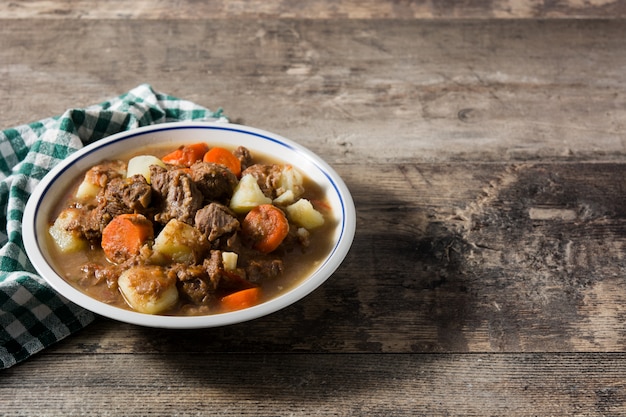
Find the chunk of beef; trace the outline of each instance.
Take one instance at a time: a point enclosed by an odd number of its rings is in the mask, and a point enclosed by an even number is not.
[[[117,160],[106,161],[89,169],[85,174],[85,180],[92,184],[94,184],[104,188],[111,179],[118,178],[123,178],[126,170],[126,165],[123,161]]]
[[[103,197],[107,205],[113,203],[126,208],[128,212],[144,213],[151,203],[152,191],[151,187],[147,182],[143,175],[138,174],[128,178],[117,178],[110,180],[105,188]]]
[[[152,194],[152,188],[143,175],[138,174],[129,178],[131,181],[130,185],[126,188],[123,197],[124,201],[129,207],[134,208],[136,212],[144,211],[150,206]]]
[[[181,296],[197,305],[206,305],[215,299],[215,293],[221,279],[221,273],[223,269],[222,259],[220,251],[212,251],[210,257],[204,260],[203,265],[196,265],[176,264],[171,267],[170,272],[174,274],[178,280],[178,288]]]
[[[246,276],[247,280],[253,283],[259,282],[266,279],[270,279],[278,276],[283,273],[284,268],[283,261],[279,259],[253,259],[245,267]]]
[[[282,167],[274,164],[255,164],[243,170],[242,176],[249,174],[253,176],[256,179],[259,186],[264,194],[272,199],[277,197],[276,192],[279,186],[279,182],[282,174]]]
[[[115,178],[110,180],[104,189],[102,189],[97,198],[98,204],[97,210],[103,215],[110,215],[111,218],[120,214],[135,213],[144,213],[150,204],[151,198],[151,187],[147,183],[144,177],[139,174],[130,178]]]
[[[162,194],[166,192],[168,180],[168,175],[169,169],[165,168],[158,165],[151,165],[149,168],[150,171],[151,185],[153,189],[154,198],[155,200],[161,198]]]
[[[224,270],[221,251],[217,250],[212,250],[210,253],[210,257],[205,259],[203,263],[203,267],[204,267],[211,279],[218,283],[221,272]]]
[[[81,231],[88,240],[95,241],[101,237],[101,233],[105,226],[115,217],[121,214],[126,214],[135,213],[146,214],[150,205],[152,195],[152,191],[150,186],[142,175],[136,175],[129,178],[124,178],[118,177],[110,179],[106,185],[100,192],[97,197],[97,206],[91,210],[85,211],[81,225]]]
[[[189,175],[184,169],[173,169],[169,170],[155,165],[150,166],[153,195],[158,212],[154,217],[157,222],[165,224],[171,219],[175,219],[192,225],[196,212],[203,206],[203,195]]]
[[[212,242],[222,236],[234,233],[239,229],[240,224],[238,220],[228,207],[218,203],[210,203],[210,204],[197,211],[195,217],[195,227],[205,234],[210,242]]]
[[[243,146],[239,146],[233,153],[237,159],[239,159],[241,166],[241,170],[243,171],[244,170],[253,164],[253,158],[250,152],[247,148]]]
[[[99,242],[103,230],[109,222],[113,219],[113,214],[107,210],[114,207],[107,208],[107,205],[99,205],[99,206],[86,212],[84,217],[84,221],[81,222],[82,232],[86,239],[92,242]]]
[[[226,167],[215,163],[197,162],[191,166],[191,177],[204,196],[205,202],[226,202],[230,199],[237,184],[237,177]]]
[[[65,230],[79,233],[88,240],[93,243],[98,243],[101,237],[101,231],[106,224],[102,225],[100,220],[94,215],[95,210],[87,206],[79,205],[74,205],[67,209],[72,211],[71,220],[64,225]]]

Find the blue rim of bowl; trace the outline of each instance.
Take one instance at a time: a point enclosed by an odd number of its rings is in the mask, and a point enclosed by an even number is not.
[[[173,328],[206,328],[233,324],[259,318],[276,312],[304,298],[327,280],[342,263],[350,248],[356,229],[355,208],[350,192],[341,178],[325,161],[308,149],[290,140],[275,134],[251,127],[222,122],[172,122],[142,127],[115,134],[88,145],[80,149],[53,168],[40,182],[27,203],[25,213],[32,213],[24,224],[24,236],[31,233],[36,246],[36,253],[29,253],[27,244],[27,254],[47,262],[40,245],[37,227],[35,223],[43,199],[48,193],[55,179],[79,161],[95,152],[119,142],[148,134],[177,130],[202,129],[224,131],[254,136],[282,146],[303,156],[324,175],[334,190],[341,205],[340,230],[335,244],[324,262],[320,264],[309,278],[314,276],[327,267],[332,260],[335,265],[326,273],[326,277],[311,285],[305,285],[313,280],[308,279],[292,289],[285,294],[256,306],[239,311],[199,316],[178,316],[150,315],[123,309],[98,301],[74,288],[62,278],[49,266],[50,270],[39,270],[38,263],[34,265],[43,278],[57,291],[56,286],[45,277],[44,273],[53,273],[78,295],[96,303],[102,309],[85,307],[73,297],[64,296],[71,301],[98,314],[124,322],[150,327]],[[295,292],[302,293],[290,302],[282,301],[286,296]],[[263,314],[254,314],[260,309],[270,308]],[[341,253],[337,252],[343,244],[344,249]],[[333,259],[337,255],[341,258]]]

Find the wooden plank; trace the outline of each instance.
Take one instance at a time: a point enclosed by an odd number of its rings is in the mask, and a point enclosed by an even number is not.
[[[5,47],[0,49],[0,125],[5,128],[62,113],[66,108],[85,106],[124,92],[141,83],[150,82],[156,89],[212,108],[223,107],[233,121],[273,131],[301,142],[332,163],[472,161],[577,160],[623,160],[626,111],[626,54],[622,39],[626,39],[626,26],[617,21],[495,22],[429,22],[343,21],[341,26],[329,21],[114,21],[100,26],[84,20],[4,20],[0,32]]]
[[[0,378],[0,414],[7,415],[351,415],[621,415],[626,408],[626,357],[623,353],[626,341],[625,245],[624,156],[626,65],[624,3],[612,0],[541,2],[504,0],[459,2],[293,1],[208,2],[168,1],[109,2],[35,0],[0,3],[0,95],[0,126],[10,127],[104,100],[146,81],[162,91],[214,108],[221,105],[235,121],[274,131],[301,142],[329,161],[346,180],[357,202],[358,230],[353,249],[337,273],[320,289],[294,306],[254,322],[215,329],[176,331],[141,328],[103,319],[31,359],[8,370]]]
[[[133,1],[132,6],[122,0],[111,0],[104,2],[89,0],[72,1],[62,0],[31,0],[27,1],[0,3],[0,16],[4,19],[24,19],[28,18],[47,19],[228,19],[236,18],[253,19],[260,18],[333,19],[372,19],[376,18],[395,19],[505,19],[548,18],[552,19],[569,18],[620,18],[626,16],[626,4],[616,0],[596,0],[588,2],[569,0],[550,2],[531,0],[506,0],[453,2],[449,1],[425,1],[415,0],[405,1],[345,0],[341,1],[319,0],[300,2],[296,0],[282,1],[255,0],[243,2],[220,0],[198,2],[190,0],[149,0]]]
[[[163,355],[44,355],[4,372],[0,382],[0,402],[4,416],[34,415],[114,415],[135,416],[166,415],[190,416],[196,415],[249,416],[266,415],[319,416],[350,416],[455,415],[474,416],[497,415],[517,416],[584,415],[617,415],[623,412],[626,399],[626,356],[622,353],[597,355],[573,354],[443,355],[343,355],[199,354],[178,353]],[[74,370],[69,378],[67,369]]]
[[[454,164],[344,165],[337,167],[353,193],[357,209],[357,233],[351,252],[337,272],[318,290],[293,306],[254,322],[197,332],[142,329],[111,322],[99,323],[62,346],[63,352],[107,353],[200,352],[421,352],[598,352],[621,351],[626,343],[623,325],[626,320],[626,290],[622,282],[626,265],[626,195],[622,192],[626,165],[614,163]]]

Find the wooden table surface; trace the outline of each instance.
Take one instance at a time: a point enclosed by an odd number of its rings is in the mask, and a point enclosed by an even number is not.
[[[85,329],[0,375],[0,415],[248,416],[559,415],[620,415],[626,407],[626,2],[605,0],[545,2],[504,0],[459,2],[401,1],[209,1],[100,2],[51,0],[0,3],[0,128],[4,129],[103,101],[145,82],[163,92],[215,109],[221,106],[231,120],[287,136],[316,152],[337,170],[352,192],[357,210],[357,233],[351,250],[342,266],[323,286],[297,304],[256,321],[215,329],[184,331],[150,329],[99,319]]]

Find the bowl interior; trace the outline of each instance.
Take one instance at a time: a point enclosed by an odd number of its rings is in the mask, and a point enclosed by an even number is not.
[[[355,234],[355,211],[353,201],[345,184],[332,168],[314,153],[292,141],[274,134],[244,126],[220,122],[207,123],[197,122],[178,122],[145,127],[111,136],[83,148],[56,166],[39,184],[28,201],[24,215],[23,228],[25,247],[31,261],[43,278],[58,292],[71,301],[98,314],[121,321],[145,326],[171,328],[195,328],[220,326],[249,320],[269,314],[295,302],[308,294],[320,285],[336,270],[347,254]],[[165,316],[144,314],[108,305],[85,294],[64,280],[54,269],[46,237],[50,219],[60,203],[59,198],[67,192],[69,184],[90,167],[106,159],[111,159],[135,149],[161,144],[174,147],[204,140],[212,146],[223,145],[243,145],[253,152],[261,153],[292,164],[312,180],[322,187],[332,208],[336,224],[332,238],[333,244],[330,254],[325,261],[298,285],[282,295],[253,307],[233,312],[201,316]]]

